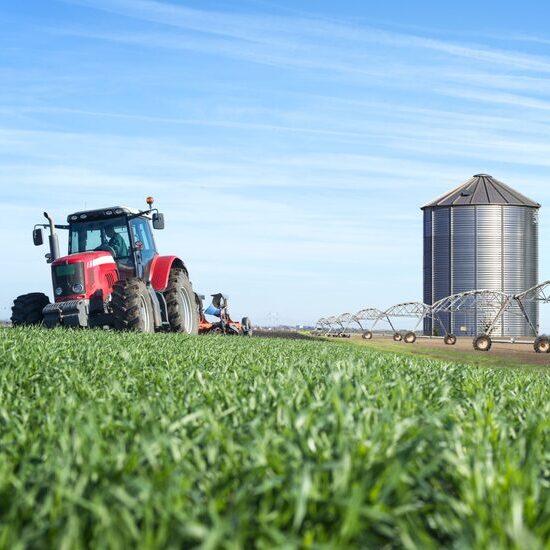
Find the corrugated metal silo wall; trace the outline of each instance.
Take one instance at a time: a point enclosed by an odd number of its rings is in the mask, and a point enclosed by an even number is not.
[[[503,207],[503,292],[516,293],[534,286],[538,283],[538,210],[524,207]],[[506,335],[532,335],[533,332],[522,316],[519,310],[515,309],[506,314],[504,318],[504,331]],[[537,332],[539,319],[538,302],[525,304],[530,318],[536,320]]]
[[[475,207],[452,208],[452,238],[451,245],[453,258],[452,263],[452,287],[451,294],[469,291],[477,288],[476,275],[476,214]],[[452,313],[452,323],[449,328],[451,332],[458,335],[463,334],[472,334],[477,323],[477,316],[475,311],[469,310]]]
[[[424,253],[423,267],[424,277],[423,281],[424,285],[423,299],[425,304],[433,304],[432,285],[432,209],[424,209],[424,235],[423,237],[424,245],[423,249]],[[430,318],[424,318],[424,334],[428,335],[432,334],[432,322]]]
[[[500,206],[489,205],[487,206],[475,206],[476,230],[476,284],[475,288],[503,291],[503,270],[502,207]],[[477,312],[477,333],[486,333],[498,310],[489,312]],[[493,334],[503,336],[503,328],[500,320],[494,329]]]
[[[432,289],[433,301],[435,302],[448,296],[452,293],[451,284],[451,249],[450,245],[451,231],[451,208],[439,208],[433,210],[432,217],[433,238],[432,263]],[[443,330],[449,330],[450,324],[450,315],[446,313],[441,313],[438,315],[439,323],[434,319],[434,333],[441,335],[443,329],[441,325],[446,328]]]
[[[537,284],[538,276],[538,211],[529,207],[488,205],[484,206],[467,206],[426,209],[424,213],[424,301],[429,304],[453,294],[476,289],[487,289],[513,293],[521,292]],[[484,332],[494,316],[481,311],[466,311],[439,315],[445,330],[460,335],[472,335]],[[521,316],[518,310],[508,312],[495,328],[493,334],[503,336],[523,336],[532,335],[531,329]],[[424,324],[425,334],[442,333],[441,323],[426,320]],[[528,315],[538,323],[538,304],[528,304]]]

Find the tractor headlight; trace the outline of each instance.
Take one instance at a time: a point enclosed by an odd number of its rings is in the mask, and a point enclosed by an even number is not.
[[[72,290],[75,294],[79,294],[82,293],[84,289],[82,284],[80,283],[76,283],[72,286]]]
[[[63,292],[63,289],[61,287],[57,287],[55,290],[56,297],[57,296],[61,296]]]

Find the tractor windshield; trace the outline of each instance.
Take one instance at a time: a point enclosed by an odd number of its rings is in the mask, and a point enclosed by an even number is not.
[[[126,260],[131,261],[131,249],[129,237],[127,218],[123,217],[109,219],[74,223],[70,225],[69,248],[69,254],[81,252],[102,250],[112,253],[116,260]]]

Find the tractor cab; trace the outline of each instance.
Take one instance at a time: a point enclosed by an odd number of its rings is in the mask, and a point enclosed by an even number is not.
[[[121,279],[132,277],[148,278],[152,261],[158,254],[150,224],[151,218],[155,229],[161,229],[164,221],[159,219],[160,214],[139,211],[135,209],[124,207],[112,207],[104,209],[74,213],[68,216],[69,242],[69,255],[77,254],[85,252],[102,251],[111,254],[117,265],[119,273]]]

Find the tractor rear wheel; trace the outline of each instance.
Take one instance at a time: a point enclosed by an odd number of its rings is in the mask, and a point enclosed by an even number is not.
[[[241,321],[242,331],[243,329],[243,334],[246,336],[252,336],[253,328],[252,329],[252,324],[249,318],[247,317],[243,317]]]
[[[199,324],[199,317],[197,307],[197,300],[186,272],[180,268],[175,268],[170,271],[168,285],[164,294],[167,305],[168,322],[169,321],[172,332],[182,332],[190,334],[198,334]]]
[[[125,330],[138,332],[151,333],[155,331],[154,313],[152,300],[148,290],[143,280],[136,278],[129,278],[117,281],[113,287],[112,298],[111,302],[113,313],[115,330]]]
[[[42,324],[43,320],[42,310],[47,305],[51,303],[49,299],[44,293],[29,293],[16,298],[12,307],[12,312],[11,321],[13,326],[38,325]]]

